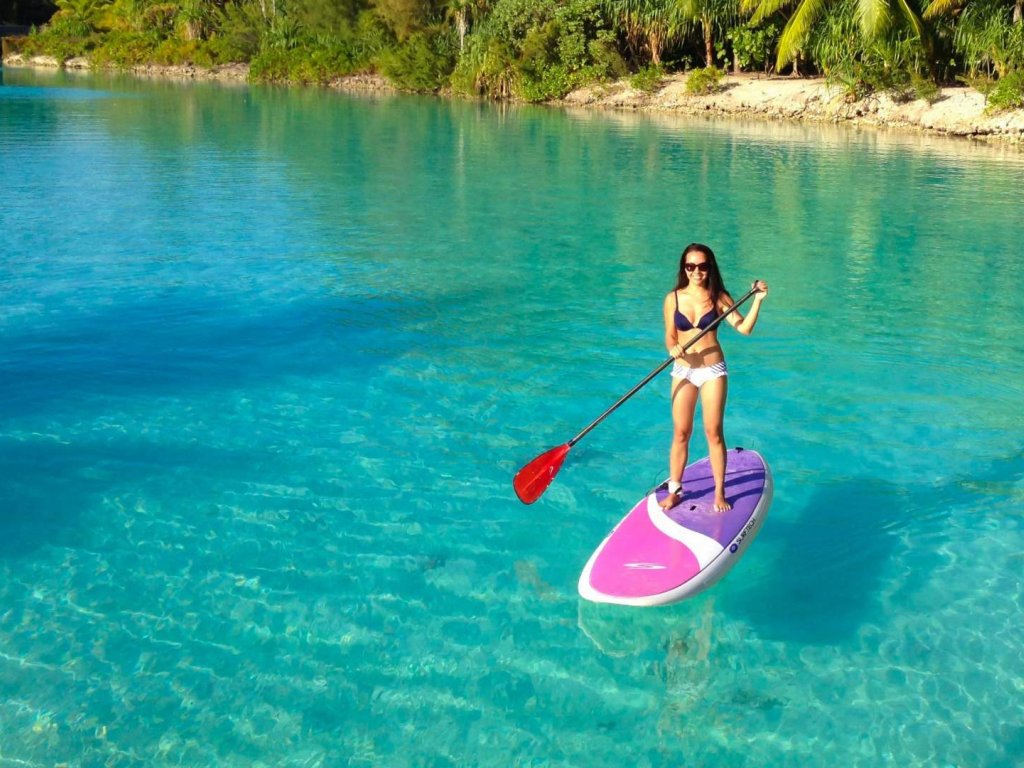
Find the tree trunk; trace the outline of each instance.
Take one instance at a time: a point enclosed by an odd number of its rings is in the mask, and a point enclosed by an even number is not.
[[[467,31],[468,24],[467,17],[467,11],[464,9],[459,9],[457,16],[457,23],[459,39],[459,49],[461,54],[464,50],[464,41]]]
[[[1013,23],[1021,23],[1024,18],[1024,0],[1016,0],[1013,16]]]
[[[661,61],[661,56],[663,44],[663,39],[660,33],[656,31],[651,31],[648,35],[648,42],[650,50],[652,64],[660,67]]]
[[[706,66],[710,67],[714,66],[713,39],[713,30],[711,25],[707,19],[703,19],[703,23],[705,43],[706,62]]]

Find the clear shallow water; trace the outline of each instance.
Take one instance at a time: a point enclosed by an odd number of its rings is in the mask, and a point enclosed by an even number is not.
[[[1022,351],[1019,200],[1024,164],[1016,151],[899,134],[510,108],[416,99],[155,83],[5,71],[0,96],[0,285],[0,765],[749,765],[1019,765],[1024,758]],[[665,610],[633,610],[580,603],[574,585],[587,556],[633,500],[666,472],[668,381],[657,380],[577,446],[544,499],[525,508],[511,494],[511,474],[545,448],[564,442],[662,360],[659,310],[683,244],[696,238],[715,245],[734,293],[759,276],[773,287],[755,337],[723,333],[731,368],[729,442],[761,450],[774,468],[777,495],[768,522],[742,563],[712,592]]]

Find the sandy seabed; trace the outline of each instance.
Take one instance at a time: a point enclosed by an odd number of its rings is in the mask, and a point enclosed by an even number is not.
[[[932,102],[921,99],[897,102],[889,94],[876,94],[852,101],[844,88],[820,78],[777,77],[761,74],[726,74],[717,93],[695,96],[686,92],[687,73],[666,76],[652,93],[632,88],[628,80],[589,86],[572,92],[554,104],[573,107],[710,116],[731,116],[777,120],[840,123],[916,130],[928,133],[983,139],[994,139],[1024,145],[1024,109],[988,113],[984,94],[967,87],[944,87]],[[249,71],[248,64],[232,64],[209,68],[192,65],[144,65],[129,70],[132,74],[149,77],[246,83]],[[363,74],[337,78],[328,87],[351,91],[395,91],[388,81],[379,75]],[[24,57],[15,53],[4,60],[4,66],[55,68],[61,66],[53,57]],[[71,59],[62,66],[70,70],[89,70],[91,66],[87,59]]]

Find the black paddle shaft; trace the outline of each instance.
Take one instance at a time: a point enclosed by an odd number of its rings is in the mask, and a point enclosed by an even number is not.
[[[675,357],[669,357],[612,405],[566,444],[570,447],[573,446],[612,413],[666,368],[674,362]],[[682,350],[683,352],[704,336],[712,331],[730,314],[757,292],[757,288],[753,287],[703,330],[686,343]]]

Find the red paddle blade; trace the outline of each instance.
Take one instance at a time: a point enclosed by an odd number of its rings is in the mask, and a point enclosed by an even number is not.
[[[520,501],[526,504],[532,504],[541,496],[551,483],[562,465],[571,446],[567,443],[551,449],[534,459],[522,468],[515,476],[513,480],[514,489]]]

